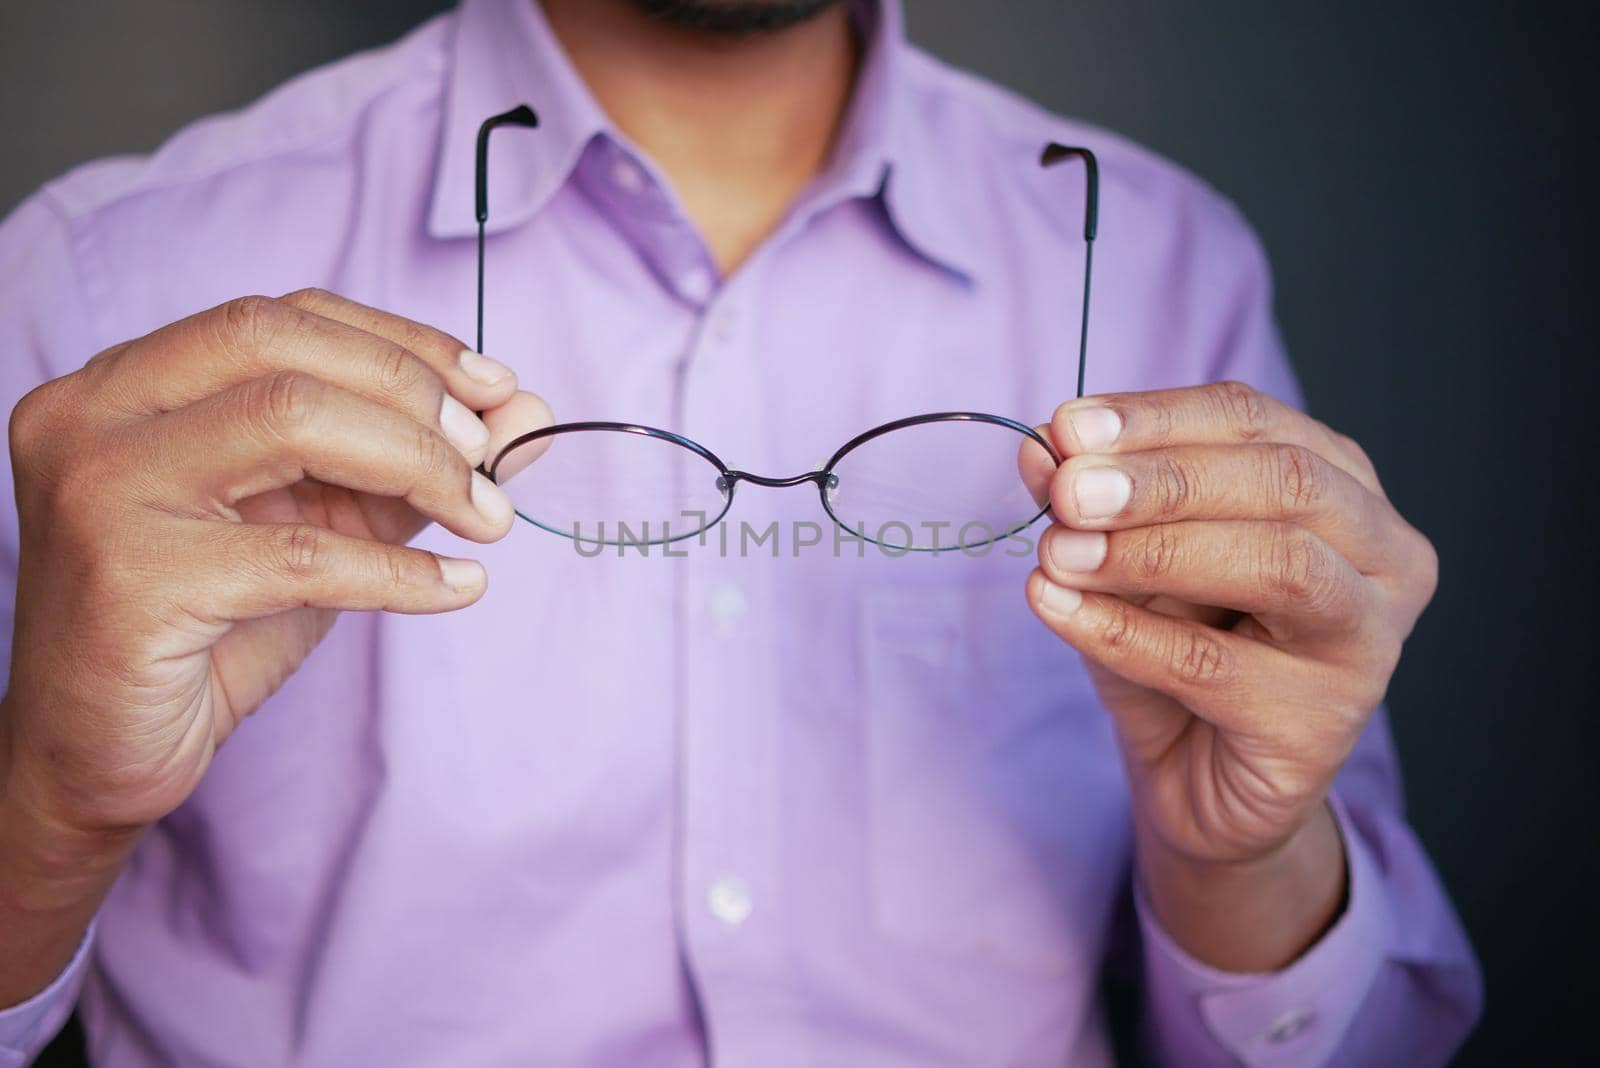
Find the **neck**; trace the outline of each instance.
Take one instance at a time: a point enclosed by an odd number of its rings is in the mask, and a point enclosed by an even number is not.
[[[650,155],[667,174],[686,212],[701,232],[722,272],[732,272],[779,223],[795,197],[827,164],[846,111],[858,61],[858,49],[846,5],[837,5],[801,24],[779,32],[736,38],[667,26],[627,0],[541,0],[550,25],[592,93],[616,126]]]

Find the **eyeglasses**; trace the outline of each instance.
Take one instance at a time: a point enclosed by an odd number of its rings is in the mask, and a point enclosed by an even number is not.
[[[1003,416],[967,411],[916,414],[869,429],[840,446],[820,469],[787,477],[769,477],[730,467],[710,449],[675,432],[633,423],[593,421],[555,424],[517,436],[485,466],[489,477],[506,488],[520,517],[539,528],[591,546],[652,546],[703,536],[729,513],[741,482],[774,488],[814,484],[826,514],[850,536],[899,552],[981,548],[1017,534],[1048,512],[1048,479],[1060,460],[1048,441],[1031,426]],[[1085,250],[1076,396],[1084,392],[1093,246],[1098,217],[1098,165],[1089,148],[1046,144],[1039,162],[1045,169],[1070,158],[1083,159],[1087,177],[1083,233]],[[483,351],[485,237],[488,150],[491,133],[501,126],[538,127],[535,111],[524,105],[485,120],[479,129],[476,146],[476,216],[478,224],[477,349]],[[515,479],[500,483],[499,471],[519,471]]]

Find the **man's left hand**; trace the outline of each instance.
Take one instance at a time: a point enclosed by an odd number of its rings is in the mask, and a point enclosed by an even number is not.
[[[1436,587],[1437,559],[1431,544],[1388,502],[1369,459],[1352,440],[1247,386],[1227,383],[1167,391],[1102,395],[1066,403],[1053,416],[1048,432],[1063,460],[1049,486],[1054,522],[1040,541],[1040,565],[1027,582],[1030,605],[1048,626],[1084,656],[1116,725],[1128,767],[1142,864],[1154,851],[1186,864],[1242,867],[1269,861],[1318,819],[1330,826],[1323,801],[1332,780],[1383,696],[1405,640]]]

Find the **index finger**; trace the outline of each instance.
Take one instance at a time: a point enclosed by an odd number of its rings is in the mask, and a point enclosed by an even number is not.
[[[1089,453],[1115,454],[1190,445],[1276,443],[1306,446],[1346,472],[1372,492],[1384,496],[1371,462],[1354,442],[1311,417],[1246,384],[1230,381],[1176,389],[1105,394],[1069,401],[1056,409],[1050,424],[1050,438],[1064,457]]]
[[[441,330],[349,299],[323,289],[307,288],[288,294],[282,298],[284,303],[319,316],[359,329],[393,343],[417,356],[443,378],[450,393],[477,412],[506,402],[516,390],[516,378],[511,369],[467,348],[462,342]]]
[[[469,410],[483,410],[506,402],[516,390],[515,378],[507,371],[494,373],[494,385],[480,382],[469,371],[481,374],[459,343],[444,333],[323,292],[307,290],[278,299],[255,296],[239,298],[165,326],[141,338],[98,355],[83,369],[120,414],[137,418],[172,411],[249,380],[282,371],[301,372],[408,412],[421,421],[440,419],[449,407],[459,424],[475,422]]]

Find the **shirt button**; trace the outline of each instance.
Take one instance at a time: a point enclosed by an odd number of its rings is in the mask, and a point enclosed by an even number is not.
[[[694,268],[681,276],[678,281],[678,286],[682,295],[689,300],[698,303],[704,302],[710,295],[713,285],[713,280],[709,272],[702,268]]]
[[[1281,1015],[1266,1032],[1266,1040],[1272,1044],[1280,1044],[1286,1042],[1300,1034],[1309,1026],[1315,1015],[1312,1009],[1303,1007],[1290,1010]]]
[[[618,188],[627,193],[636,195],[644,190],[646,183],[645,176],[640,168],[630,160],[624,157],[618,157],[612,165],[612,180]]]
[[[749,888],[742,880],[732,876],[725,876],[713,882],[708,894],[708,905],[712,915],[728,927],[737,927],[743,924],[752,912],[753,904]]]
[[[719,633],[725,637],[731,636],[737,629],[737,625],[747,612],[747,601],[740,587],[730,584],[717,587],[711,595],[709,607],[711,617]]]

